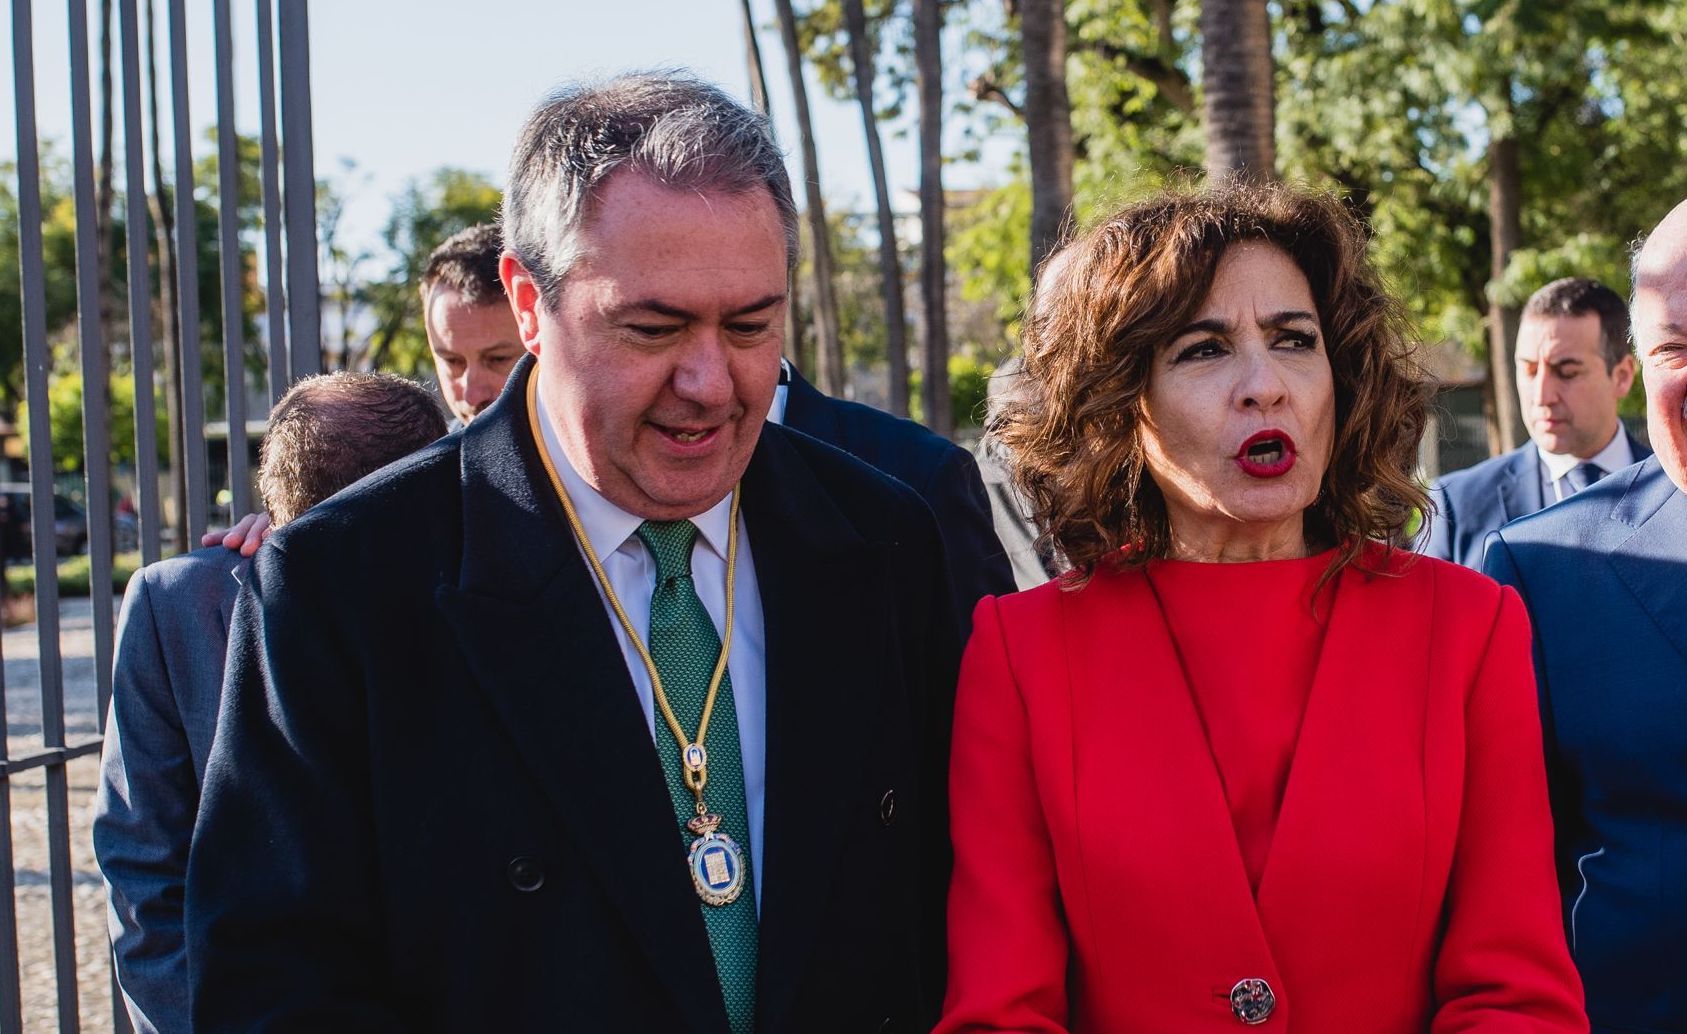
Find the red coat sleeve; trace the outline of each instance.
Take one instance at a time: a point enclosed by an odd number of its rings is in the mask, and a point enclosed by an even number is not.
[[[1504,588],[1486,650],[1466,699],[1465,787],[1456,848],[1447,891],[1445,931],[1432,975],[1437,1004],[1431,1034],[1478,1031],[1489,1034],[1589,1031],[1581,983],[1568,953],[1561,921],[1537,698],[1534,686],[1529,627],[1522,604],[1513,590]]]
[[[1008,655],[998,602],[989,596],[979,603],[960,671],[951,765],[951,826],[955,856],[948,911],[949,978],[945,1010],[937,1034],[993,1031],[1064,1034],[1068,1015],[1066,984],[1069,941],[1061,910],[1053,850],[1038,793],[1026,707]]]

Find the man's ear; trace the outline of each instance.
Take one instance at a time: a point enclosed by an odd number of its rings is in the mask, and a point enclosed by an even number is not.
[[[1636,364],[1635,357],[1631,354],[1626,354],[1612,369],[1611,373],[1618,400],[1626,396],[1632,385],[1636,374]]]
[[[536,281],[512,252],[505,251],[500,258],[499,274],[517,324],[523,347],[537,358],[540,350],[539,331],[539,309],[544,304]]]

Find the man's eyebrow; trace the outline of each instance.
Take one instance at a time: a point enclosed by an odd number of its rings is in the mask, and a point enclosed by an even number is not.
[[[655,299],[640,299],[616,307],[611,314],[613,318],[620,318],[631,312],[649,312],[675,319],[689,321],[698,318],[696,312]],[[728,311],[724,316],[729,319],[760,311],[784,301],[786,297],[784,291],[762,297],[746,305]]]

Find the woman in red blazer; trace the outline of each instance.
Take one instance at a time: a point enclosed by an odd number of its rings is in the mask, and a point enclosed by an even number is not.
[[[1024,388],[996,428],[1050,543],[1073,570],[1039,589],[981,602],[960,679],[950,793],[956,860],[950,903],[950,984],[941,1031],[1213,1033],[1249,1025],[1296,1034],[1588,1031],[1560,920],[1527,622],[1516,595],[1473,572],[1392,549],[1425,496],[1413,473],[1426,402],[1399,311],[1366,262],[1363,232],[1335,200],[1246,186],[1158,199],[1127,208],[1073,244],[1028,324]]]

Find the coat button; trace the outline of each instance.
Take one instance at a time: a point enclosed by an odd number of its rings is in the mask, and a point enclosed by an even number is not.
[[[542,864],[535,858],[524,856],[518,856],[507,865],[507,877],[512,886],[520,892],[529,893],[539,890],[544,885],[545,875]]]
[[[879,814],[882,824],[887,827],[891,826],[895,820],[897,803],[894,789],[885,791],[879,804]]]
[[[1238,1021],[1250,1025],[1262,1024],[1269,1018],[1276,1005],[1275,993],[1264,979],[1248,978],[1237,982],[1230,991],[1230,1002],[1233,1014]]]

